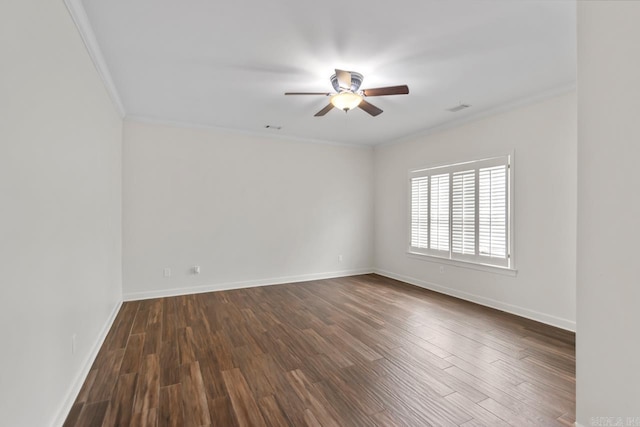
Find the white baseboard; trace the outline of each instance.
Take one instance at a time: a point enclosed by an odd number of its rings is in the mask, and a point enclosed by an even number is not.
[[[583,425],[576,421],[575,423],[575,427],[584,427]]]
[[[216,291],[229,290],[283,284],[350,276],[364,274],[369,274],[375,271],[371,268],[365,268],[331,272],[319,273],[254,280],[213,284],[207,285],[159,290],[125,293],[123,297],[125,301],[130,301],[157,298],[202,293]]]
[[[411,277],[380,269],[374,269],[374,273],[387,277],[405,282],[413,285],[458,298],[503,311],[563,329],[574,332],[576,331],[576,322],[544,313],[481,296],[454,289]]]
[[[98,336],[84,362],[81,369],[74,379],[52,424],[53,427],[62,427],[79,393],[93,363],[107,335],[113,324],[123,302],[119,301],[114,307]]]

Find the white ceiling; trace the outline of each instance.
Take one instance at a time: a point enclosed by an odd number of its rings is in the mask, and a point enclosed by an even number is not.
[[[576,46],[575,1],[401,0],[359,0],[345,1],[257,0],[83,0],[83,4],[119,96],[129,117],[231,129],[312,140],[373,145],[399,139],[529,98],[561,91],[575,84]],[[363,88],[408,84],[411,94],[366,99],[385,111],[375,119],[359,109],[346,113],[334,109],[321,119],[312,116],[329,102],[322,96],[283,96],[284,91],[331,91],[330,76],[335,68],[357,71],[364,75]],[[456,114],[445,110],[461,102],[473,106]],[[265,125],[283,126],[281,130],[266,130]]]

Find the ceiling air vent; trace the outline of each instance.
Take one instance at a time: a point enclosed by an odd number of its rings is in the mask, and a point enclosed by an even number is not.
[[[472,105],[464,104],[460,104],[452,108],[447,109],[447,111],[453,112],[457,112],[470,107]]]

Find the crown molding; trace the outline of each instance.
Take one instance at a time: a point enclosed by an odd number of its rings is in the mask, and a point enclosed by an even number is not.
[[[533,95],[502,104],[492,108],[485,109],[461,118],[448,121],[436,125],[392,140],[388,142],[377,144],[374,147],[380,148],[400,144],[417,140],[427,136],[439,133],[449,129],[456,128],[471,122],[477,121],[484,118],[508,112],[523,107],[541,102],[548,99],[563,95],[576,90],[577,86],[575,82],[571,83],[540,92]]]
[[[373,150],[374,146],[367,144],[350,143],[301,137],[293,135],[270,133],[266,131],[246,130],[234,128],[222,127],[212,125],[170,120],[162,119],[139,115],[133,115],[127,114],[124,118],[125,121],[177,128],[208,130],[227,133],[237,135],[243,135],[256,138],[303,143],[318,144],[360,149]]]
[[[114,105],[122,118],[126,115],[125,109],[110,73],[105,60],[98,43],[81,0],[63,0],[66,7],[81,37],[89,55]]]

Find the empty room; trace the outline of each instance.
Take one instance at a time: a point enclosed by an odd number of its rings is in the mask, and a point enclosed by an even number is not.
[[[637,266],[640,208],[636,160],[640,157],[640,50],[640,1],[502,0],[303,2],[297,1],[4,0],[0,7],[0,174],[1,196],[0,425],[12,427],[157,426],[640,426],[640,272]]]

